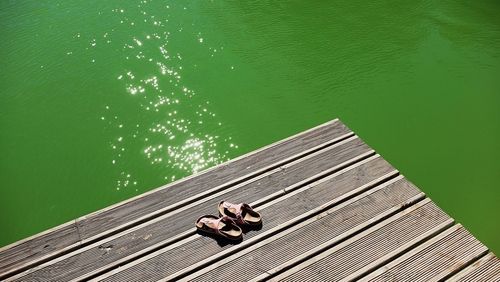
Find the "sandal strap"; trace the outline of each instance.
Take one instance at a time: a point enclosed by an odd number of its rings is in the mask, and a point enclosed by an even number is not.
[[[223,207],[229,210],[234,208],[236,217],[235,220],[237,223],[244,224],[245,222],[242,215],[243,209],[251,209],[251,207],[247,204],[242,203],[238,204],[233,204],[225,201],[224,203],[223,201]]]
[[[241,209],[243,204],[233,204],[229,202],[225,201],[223,203],[223,207],[229,209],[233,209],[237,212],[235,213],[241,213]]]
[[[217,219],[209,218],[201,218],[200,221],[201,222],[205,225],[202,226],[211,230],[214,230],[215,233],[225,236],[225,235],[220,232],[220,230],[219,226],[221,222],[226,222],[230,224],[236,224],[231,218],[227,216],[224,216]],[[212,224],[216,226],[216,228],[209,227],[209,224]]]
[[[231,218],[227,216],[224,216],[219,219],[219,224],[221,221],[224,222],[231,224],[235,224],[235,221]]]
[[[203,223],[203,228],[213,230],[215,233],[220,234],[219,227],[218,229],[221,220],[223,219],[221,218],[217,219],[209,218],[202,218],[201,217],[200,222]],[[210,227],[210,225],[215,226],[216,226],[216,228]]]

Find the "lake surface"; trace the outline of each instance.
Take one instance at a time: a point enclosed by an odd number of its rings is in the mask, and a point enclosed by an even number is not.
[[[4,245],[191,174],[338,117],[442,207],[496,253],[500,253],[500,34],[499,1],[284,1],[54,1],[1,1],[0,6],[0,151],[0,245]]]

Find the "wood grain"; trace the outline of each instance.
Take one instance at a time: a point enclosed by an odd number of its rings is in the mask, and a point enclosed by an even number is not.
[[[447,281],[454,282],[479,281],[500,281],[500,259],[490,252],[480,259],[447,280]]]
[[[375,189],[366,192],[358,197],[351,199],[347,205],[336,206],[326,211],[322,214],[309,219],[305,225],[292,228],[265,240],[268,241],[224,259],[226,263],[213,265],[186,278],[185,281],[221,281],[228,277],[236,277],[240,281],[246,281],[268,272],[328,242],[332,245],[338,243],[370,225],[377,223],[374,218],[382,219],[387,216],[398,211],[393,207],[401,206],[411,202],[412,198],[420,194],[419,190],[402,177],[390,184],[383,183]],[[249,270],[241,273],[241,269]]]
[[[29,266],[32,261],[42,261],[46,259],[50,259],[50,254],[55,253],[62,253],[70,246],[79,246],[80,239],[75,221],[71,222],[55,228],[31,238],[26,239],[19,243],[4,249],[0,253],[0,279],[11,273]]]
[[[386,281],[390,279],[398,281],[441,281],[449,275],[454,273],[464,267],[471,261],[487,252],[487,248],[483,245],[466,230],[461,225],[452,232],[443,236],[438,240],[430,244],[425,245],[415,249],[411,254],[385,268],[381,274],[368,280],[369,281]]]
[[[449,217],[430,201],[424,201],[421,205],[416,205],[415,208],[409,208],[387,220],[380,223],[369,229],[330,249],[326,250],[320,254],[271,279],[270,281],[338,281],[369,264],[379,258],[397,249],[417,237],[424,235],[429,231],[448,221]]]
[[[244,246],[257,242],[252,238],[259,236],[259,240],[268,234],[272,234],[273,229],[283,224],[288,224],[287,221],[294,220],[316,207],[320,207],[327,202],[343,196],[356,189],[391,172],[393,168],[382,159],[378,157],[362,165],[345,171],[317,184],[312,184],[306,188],[297,190],[297,194],[291,193],[280,198],[258,210],[265,220],[261,230],[245,234],[245,241],[237,246],[227,245],[221,246],[211,238],[200,236],[184,244],[163,250],[153,257],[146,259],[130,268],[122,267],[117,274],[104,280],[109,281],[119,281],[127,278],[132,279],[155,280],[172,275],[174,280],[177,273],[197,263],[201,260],[220,255],[224,252],[233,248],[230,252],[240,245]]]

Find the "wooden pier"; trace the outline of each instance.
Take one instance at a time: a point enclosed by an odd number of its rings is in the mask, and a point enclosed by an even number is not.
[[[446,214],[393,167],[337,119],[205,171],[80,218],[0,249],[0,280],[15,281],[277,281],[500,281],[500,260],[465,229]],[[233,244],[196,233],[194,222],[202,214],[217,214],[217,205],[221,200],[249,203],[263,215],[263,226],[259,229],[245,232],[243,241]]]

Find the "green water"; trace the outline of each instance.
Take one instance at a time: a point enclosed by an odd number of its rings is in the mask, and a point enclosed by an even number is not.
[[[0,151],[0,245],[7,244],[214,165],[338,117],[496,253],[500,253],[500,186],[500,3],[495,1],[249,1],[0,1]]]

